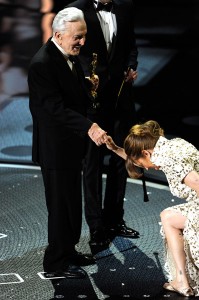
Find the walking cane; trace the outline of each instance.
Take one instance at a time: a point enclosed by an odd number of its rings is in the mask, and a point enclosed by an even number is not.
[[[143,188],[144,198],[144,202],[148,202],[149,200],[147,192],[146,185],[144,170],[142,169],[141,168],[142,178],[141,176]],[[115,107],[116,108],[117,108],[118,100],[122,90],[123,86],[125,82],[125,79],[128,74],[129,70],[130,72],[130,67],[128,67],[125,78],[124,78],[120,87],[120,89],[118,95],[117,101]]]
[[[142,177],[141,176],[143,189],[144,197],[144,202],[148,202],[149,200],[146,187],[146,180],[144,172],[144,169],[141,169]]]

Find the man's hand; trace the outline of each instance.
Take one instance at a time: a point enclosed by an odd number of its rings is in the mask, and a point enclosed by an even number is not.
[[[99,146],[103,144],[106,140],[107,139],[107,135],[105,131],[99,127],[97,123],[93,123],[91,127],[88,132],[89,137],[94,141],[97,146]]]
[[[125,82],[132,82],[137,79],[138,73],[139,72],[132,70],[134,69],[130,69],[127,74],[125,71]]]

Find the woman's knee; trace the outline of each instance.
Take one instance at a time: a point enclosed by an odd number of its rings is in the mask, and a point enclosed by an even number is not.
[[[179,229],[183,229],[185,225],[186,219],[187,218],[180,213],[173,210],[168,210],[164,209],[160,214],[161,221],[162,225],[166,225],[165,226],[169,225]]]
[[[171,217],[175,214],[175,212],[171,210],[165,210],[167,209],[163,210],[160,214],[161,222],[163,223],[168,222]]]
[[[166,217],[167,213],[167,212],[168,211],[165,210],[161,211],[160,216],[162,222]]]

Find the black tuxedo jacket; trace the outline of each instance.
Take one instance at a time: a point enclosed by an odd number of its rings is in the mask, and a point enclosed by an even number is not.
[[[137,58],[138,54],[134,30],[134,8],[132,0],[113,0],[113,12],[115,13],[117,24],[117,34],[113,41],[112,49],[109,55],[107,51],[106,44],[97,14],[93,4],[93,0],[78,0],[71,3],[66,7],[76,7],[80,9],[84,12],[85,19],[87,26],[87,35],[85,44],[80,53],[79,58],[83,67],[86,76],[89,76],[90,71],[89,66],[92,60],[92,54],[97,52],[98,59],[96,73],[99,77],[100,81],[99,90],[106,84],[108,80],[112,80],[114,84],[120,85],[123,79],[124,73],[128,66],[131,66],[135,71],[138,63]]]
[[[77,57],[75,57],[75,63],[78,79],[73,74],[67,62],[62,54],[50,39],[43,45],[33,58],[30,64],[28,75],[30,109],[33,120],[33,161],[46,168],[56,169],[73,168],[80,165],[80,162],[84,154],[84,137],[93,123],[85,117],[89,99],[88,92],[84,82],[84,75]]]

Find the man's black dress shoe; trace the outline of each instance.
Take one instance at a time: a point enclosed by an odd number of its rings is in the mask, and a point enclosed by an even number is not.
[[[80,279],[84,278],[88,275],[87,274],[81,267],[74,265],[68,265],[67,267],[62,273],[65,278],[69,278]]]
[[[51,272],[46,272],[45,275],[46,278],[59,277],[64,277],[70,279],[82,279],[86,277],[87,275],[87,273],[80,267],[79,266],[70,264],[65,269],[61,271]]]
[[[96,264],[96,260],[94,256],[91,254],[83,254],[80,252],[78,252],[77,255],[76,255],[74,260],[75,264],[79,265],[80,266],[86,266]]]
[[[118,224],[118,225],[114,227],[109,229],[110,239],[112,239],[117,236],[119,236],[129,238],[139,238],[140,236],[139,237],[139,232],[131,228],[127,227],[124,221],[122,221],[122,222]]]
[[[110,241],[111,242],[107,235],[107,232],[104,230],[96,230],[90,234],[90,239],[89,244],[91,251],[93,255],[97,254],[97,253],[102,251],[108,249],[110,245]]]

